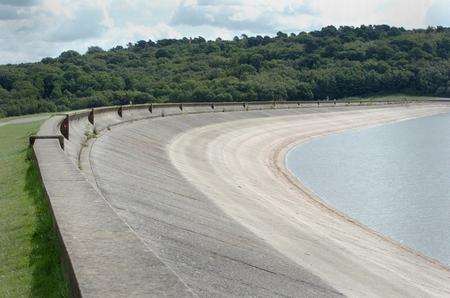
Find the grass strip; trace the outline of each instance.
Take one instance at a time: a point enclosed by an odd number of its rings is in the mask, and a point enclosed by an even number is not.
[[[32,150],[28,146],[28,136],[36,132],[43,121],[36,121],[31,123],[9,124],[0,127],[0,297],[67,297],[69,294],[67,281],[65,280],[60,260],[61,252],[57,236],[53,226],[53,221],[40,179],[38,169],[32,158]]]

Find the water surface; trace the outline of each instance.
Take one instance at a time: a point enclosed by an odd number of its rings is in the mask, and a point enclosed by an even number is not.
[[[376,127],[349,131],[320,138],[294,148],[286,155],[286,164],[289,170],[302,181],[304,185],[318,195],[323,201],[373,229],[450,266],[450,113],[399,122]]]

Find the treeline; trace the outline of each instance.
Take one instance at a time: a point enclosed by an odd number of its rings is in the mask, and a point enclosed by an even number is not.
[[[378,93],[402,93],[450,97],[450,28],[442,27],[414,30],[378,25],[354,28],[345,26],[337,28],[330,26],[310,33],[288,34],[280,32],[274,37],[262,36],[250,37],[243,35],[230,41],[223,40],[207,41],[203,38],[164,39],[156,42],[142,40],[124,47],[118,46],[107,51],[97,47],[90,47],[85,55],[72,51],[66,51],[56,58],[46,58],[37,63],[0,66],[0,117],[40,112],[58,111],[119,104],[155,102],[284,100],[303,100],[372,95]]]

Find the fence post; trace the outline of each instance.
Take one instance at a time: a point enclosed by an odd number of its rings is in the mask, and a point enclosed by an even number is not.
[[[69,114],[66,114],[66,117],[62,122],[60,126],[60,131],[63,136],[68,140],[69,140]]]
[[[94,125],[94,108],[92,108],[88,116],[88,119],[91,124]]]

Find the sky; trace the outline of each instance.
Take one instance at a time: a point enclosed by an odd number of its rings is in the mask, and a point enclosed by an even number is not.
[[[83,53],[91,46],[95,45],[107,49],[139,40],[191,37],[202,36],[207,39],[231,39],[242,34],[253,35],[273,35],[280,30],[287,33],[316,30],[328,25],[343,25],[358,26],[362,24],[385,24],[410,28],[425,28],[429,26],[450,26],[450,0],[253,0],[60,0],[0,0],[0,64],[38,61],[45,57],[56,57],[63,51],[71,49]]]

